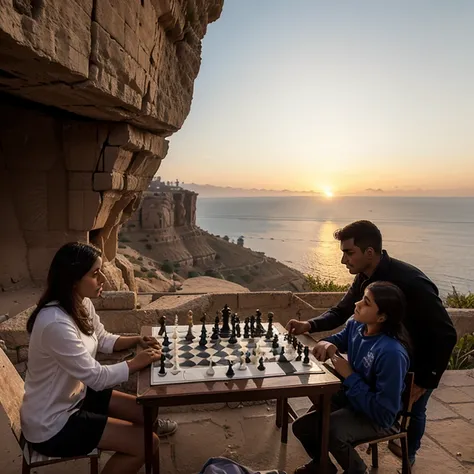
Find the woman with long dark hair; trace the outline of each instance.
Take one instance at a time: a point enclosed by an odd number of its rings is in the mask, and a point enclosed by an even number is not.
[[[404,382],[409,366],[410,341],[403,325],[406,303],[402,291],[392,283],[377,281],[366,287],[362,301],[356,302],[354,314],[342,331],[318,342],[313,351],[316,358],[323,361],[330,358],[336,370],[343,379],[343,389],[333,397],[331,411],[329,449],[341,467],[349,474],[366,474],[368,468],[352,446],[354,442],[374,436],[383,435],[394,423],[402,407],[402,393],[404,389]],[[309,463],[296,469],[295,474],[317,474],[320,454],[319,413],[317,408],[293,422],[293,431],[312,459]],[[329,472],[337,472],[336,467],[331,463]],[[347,352],[347,360],[340,355]]]
[[[25,384],[25,393],[21,410],[22,432],[28,442],[37,452],[50,457],[68,457],[85,455],[97,448],[116,452],[104,467],[102,474],[126,474],[136,473],[144,463],[143,415],[134,397],[109,388],[128,380],[130,375],[144,368],[161,357],[161,348],[155,338],[135,336],[116,336],[105,331],[90,299],[100,296],[105,279],[101,270],[102,262],[100,250],[89,244],[74,242],[65,245],[59,249],[53,259],[49,270],[46,289],[27,323],[27,329],[30,334],[28,368]],[[132,348],[138,344],[145,349],[131,360],[109,365],[101,365],[95,358],[97,351],[107,353]],[[158,434],[165,435],[176,431],[177,424],[169,420],[158,420]],[[155,434],[154,441],[155,450],[158,445],[158,438]]]

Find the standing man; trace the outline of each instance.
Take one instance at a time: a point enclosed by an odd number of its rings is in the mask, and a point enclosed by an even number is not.
[[[451,320],[439,297],[438,290],[434,283],[422,272],[412,265],[390,257],[386,251],[382,249],[382,236],[379,229],[370,221],[361,220],[354,222],[335,232],[334,237],[339,241],[343,255],[341,263],[345,265],[351,274],[356,275],[352,285],[339,303],[318,317],[307,321],[290,320],[287,325],[287,330],[296,335],[306,332],[315,332],[332,330],[344,324],[354,313],[355,303],[363,298],[365,288],[374,281],[388,281],[398,286],[404,292],[407,302],[407,310],[405,325],[411,337],[414,350],[411,371],[415,372],[415,384],[413,390],[413,403],[412,414],[408,430],[408,451],[410,462],[413,466],[425,430],[427,402],[433,390],[438,386],[440,379],[448,364],[451,353],[456,343],[457,335]],[[389,448],[397,455],[401,457],[401,449],[394,443],[389,443]],[[320,358],[325,356],[318,347]]]

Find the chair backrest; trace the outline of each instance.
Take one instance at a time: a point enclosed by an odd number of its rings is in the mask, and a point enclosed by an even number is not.
[[[412,395],[414,380],[414,372],[408,372],[405,378],[405,387],[404,391],[402,395],[402,402],[403,406],[402,410],[402,417],[400,423],[401,431],[406,431],[408,424],[412,407],[412,403],[411,399]]]
[[[24,382],[6,354],[1,348],[0,350],[0,403],[5,411],[11,428],[18,442],[20,443],[21,436],[20,413],[20,408],[22,403],[24,392]]]

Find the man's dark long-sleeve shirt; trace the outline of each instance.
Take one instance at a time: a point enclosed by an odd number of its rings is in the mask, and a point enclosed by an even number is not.
[[[332,330],[345,323],[354,313],[356,302],[362,299],[366,286],[375,281],[388,281],[398,286],[404,293],[407,300],[407,310],[405,325],[411,337],[413,345],[413,360],[411,370],[415,372],[415,382],[418,386],[428,389],[436,388],[443,373],[446,369],[452,351],[457,339],[456,332],[451,320],[439,297],[438,290],[434,283],[422,272],[414,266],[390,257],[384,250],[382,258],[373,275],[369,278],[362,274],[358,274],[355,278],[353,284],[338,304],[320,316],[309,321],[311,325],[311,332]]]

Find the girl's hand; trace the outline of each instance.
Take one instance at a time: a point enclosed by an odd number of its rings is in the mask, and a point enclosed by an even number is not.
[[[330,358],[332,358],[338,349],[335,345],[327,341],[320,341],[313,347],[312,351],[317,360],[323,362]]]
[[[145,349],[150,347],[156,350],[161,350],[161,346],[160,344],[155,337],[148,336],[145,336],[141,337],[138,344],[143,348]]]
[[[336,371],[344,378],[346,378],[350,376],[353,372],[349,362],[344,358],[336,354],[334,354],[331,358],[331,360],[334,366]]]

